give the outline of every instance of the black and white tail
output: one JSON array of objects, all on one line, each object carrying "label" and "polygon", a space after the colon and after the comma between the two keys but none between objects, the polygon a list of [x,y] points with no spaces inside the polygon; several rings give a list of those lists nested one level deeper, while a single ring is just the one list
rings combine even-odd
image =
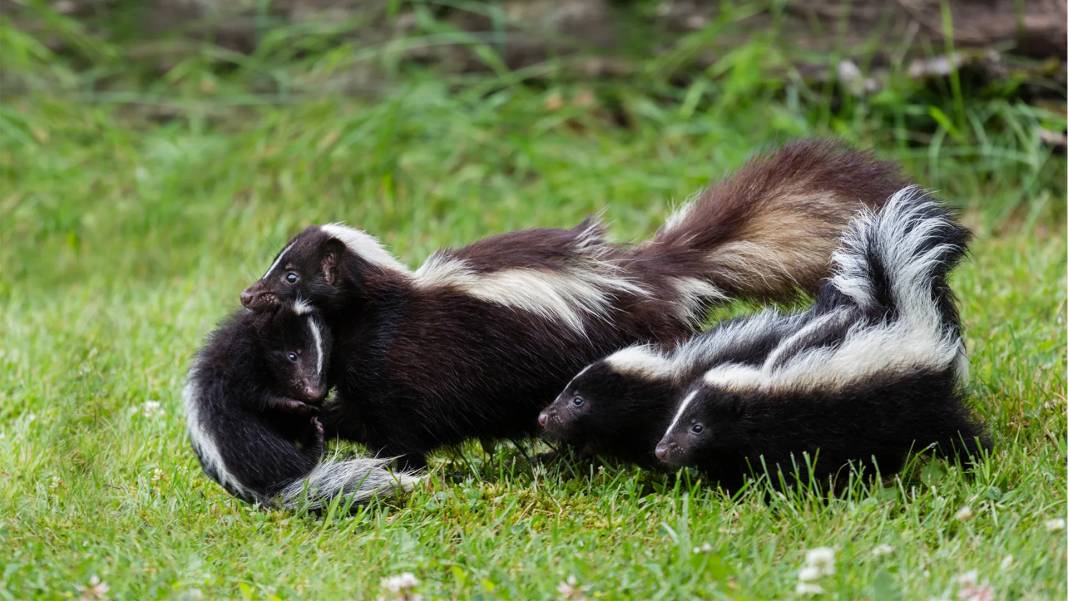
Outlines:
[{"label": "black and white tail", "polygon": [[946,277],[965,255],[970,235],[939,203],[918,187],[906,187],[893,194],[880,211],[864,210],[853,220],[833,257],[833,275],[822,288],[807,323],[770,353],[759,374],[750,374],[766,389],[795,390],[827,390],[858,383],[877,374],[941,373],[950,372],[959,382],[967,378],[967,359],[954,299]]},{"label": "black and white tail", "polygon": [[970,233],[954,219],[949,212],[920,188],[911,186],[894,193],[881,212],[863,211],[853,222],[832,258],[835,264],[834,274],[829,283],[831,289],[865,311],[886,311],[889,319],[928,324],[934,330],[953,336],[959,335],[959,318],[952,292],[947,283],[947,276],[966,254]]},{"label": "black and white tail", "polygon": [[212,400],[218,396],[211,383],[198,382],[194,368],[182,393],[187,417],[187,430],[191,444],[205,473],[233,495],[248,502],[291,509],[302,508],[318,511],[340,494],[354,502],[410,490],[419,479],[409,474],[393,472],[387,468],[387,460],[373,458],[321,459],[319,453],[300,448],[255,414],[230,414],[218,411]]},{"label": "black and white tail", "polygon": [[791,143],[778,150],[752,160],[731,176],[709,188],[672,215],[652,239],[636,248],[631,265],[637,281],[654,281],[652,289],[669,290],[681,312],[693,320],[702,320],[709,305],[733,298],[784,300],[802,290],[814,293],[828,273],[831,255],[850,220],[863,208],[878,208],[896,191],[906,186],[896,166],[831,141],[804,140]]}]

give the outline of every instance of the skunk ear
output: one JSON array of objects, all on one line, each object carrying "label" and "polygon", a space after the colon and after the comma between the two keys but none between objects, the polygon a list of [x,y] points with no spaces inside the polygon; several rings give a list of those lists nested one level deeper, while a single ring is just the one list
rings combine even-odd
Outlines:
[{"label": "skunk ear", "polygon": [[330,285],[334,285],[337,281],[338,277],[338,267],[341,255],[344,249],[343,243],[335,238],[331,238],[324,243],[320,266],[325,282]]}]

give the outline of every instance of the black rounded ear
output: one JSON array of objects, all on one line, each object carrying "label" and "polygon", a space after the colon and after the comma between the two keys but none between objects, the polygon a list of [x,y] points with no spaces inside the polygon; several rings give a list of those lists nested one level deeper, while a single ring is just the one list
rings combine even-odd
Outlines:
[{"label": "black rounded ear", "polygon": [[337,281],[338,277],[338,266],[340,262],[341,255],[345,248],[343,243],[335,238],[331,238],[324,243],[321,255],[321,263],[320,268],[322,272],[325,282],[330,285],[334,285]]}]

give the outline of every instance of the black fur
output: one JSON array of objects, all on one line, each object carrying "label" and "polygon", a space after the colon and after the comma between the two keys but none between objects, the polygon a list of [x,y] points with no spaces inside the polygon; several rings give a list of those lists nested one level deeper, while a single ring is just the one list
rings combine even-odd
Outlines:
[{"label": "black fur", "polygon": [[[863,356],[846,355],[855,361],[884,361],[883,366],[860,377],[844,374],[837,385],[833,365],[827,365],[819,385],[790,381],[776,388],[773,381],[752,382],[723,364],[716,367],[721,376],[699,378],[679,400],[694,395],[656,447],[656,456],[671,466],[691,465],[711,470],[728,481],[739,479],[750,467],[779,467],[790,482],[799,467],[801,478],[827,479],[848,463],[877,467],[883,476],[900,471],[909,452],[933,445],[938,454],[971,458],[990,445],[982,427],[965,406],[960,369],[963,350],[958,313],[945,277],[964,255],[969,235],[943,208],[929,198],[910,188],[896,195],[878,215],[856,224],[845,237],[837,275],[822,287],[810,319],[834,315],[809,335],[790,340],[762,372],[769,380],[780,370],[813,349],[840,350],[849,336],[862,331],[915,332],[932,336],[893,338],[863,346]],[[931,343],[930,349],[958,349],[958,356],[939,350],[928,355],[907,353],[917,347],[916,340],[949,340],[952,344]],[[811,475],[807,470],[803,453],[816,461]],[[928,363],[907,360],[903,357],[932,357]],[[913,267],[920,276],[912,280],[906,276]],[[934,307],[929,313],[915,308],[922,305]],[[925,315],[935,315],[933,324],[921,318]],[[881,329],[902,324],[906,326],[896,330]]]},{"label": "black fur", "polygon": [[680,395],[693,380],[715,363],[727,361],[758,365],[783,337],[804,325],[800,319],[776,318],[759,337],[749,337],[724,345],[713,352],[699,352],[705,342],[731,335],[733,328],[746,322],[745,317],[721,323],[714,328],[674,348],[649,347],[649,351],[663,355],[670,368],[668,373],[649,373],[619,370],[607,358],[596,361],[574,378],[552,404],[541,412],[538,421],[548,438],[576,445],[586,452],[619,459],[648,467],[662,467],[653,452],[669,423]]},{"label": "black fur", "polygon": [[[559,315],[549,315],[481,298],[454,285],[418,286],[414,275],[396,265],[354,252],[321,227],[311,227],[295,237],[275,261],[279,264],[242,294],[242,302],[254,311],[304,300],[322,310],[336,337],[330,377],[337,387],[336,400],[323,415],[329,433],[362,442],[385,455],[405,456],[407,466],[422,466],[425,452],[469,438],[515,438],[535,432],[537,415],[576,372],[595,359],[627,345],[651,341],[668,343],[690,337],[709,306],[727,297],[780,298],[794,294],[798,286],[811,289],[826,270],[829,252],[842,228],[860,206],[879,206],[900,182],[894,167],[833,144],[801,141],[755,161],[699,197],[694,209],[646,243],[635,247],[607,243],[594,223],[587,222],[571,229],[535,229],[494,236],[459,249],[436,252],[437,260],[462,261],[477,277],[518,268],[551,275],[600,273],[607,280],[640,284],[642,291],[617,287],[605,292],[610,306],[599,316],[572,305],[582,319],[582,331],[566,325]],[[688,296],[679,291],[679,277],[705,283],[709,289]]]},{"label": "black fur", "polygon": [[[190,418],[216,449],[223,465],[213,462],[211,451],[198,443],[197,436],[190,436],[204,472],[234,495],[249,502],[263,502],[312,470],[323,455],[323,428],[316,416],[326,391],[325,382],[315,370],[315,348],[306,324],[310,316],[299,316],[285,310],[259,314],[241,310],[224,321],[210,336],[194,360],[185,396]],[[330,348],[329,332],[322,327],[324,353]]]}]

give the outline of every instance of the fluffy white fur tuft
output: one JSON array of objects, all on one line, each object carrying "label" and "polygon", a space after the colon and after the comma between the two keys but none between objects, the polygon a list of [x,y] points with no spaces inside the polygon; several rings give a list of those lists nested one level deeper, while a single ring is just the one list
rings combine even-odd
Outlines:
[{"label": "fluffy white fur tuft", "polygon": [[411,490],[422,478],[407,473],[393,472],[386,468],[389,459],[359,458],[340,460],[334,458],[321,461],[306,477],[287,486],[274,499],[275,503],[288,508],[305,507],[313,510],[323,508],[339,495],[344,495],[354,502],[360,502],[376,496],[387,496],[396,492]]}]

